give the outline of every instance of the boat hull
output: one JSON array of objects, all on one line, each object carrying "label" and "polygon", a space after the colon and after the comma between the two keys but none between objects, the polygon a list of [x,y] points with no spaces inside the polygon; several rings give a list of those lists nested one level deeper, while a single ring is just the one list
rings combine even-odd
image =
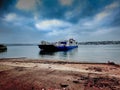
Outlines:
[{"label": "boat hull", "polygon": [[0,44],[0,52],[3,52],[7,50],[7,46]]},{"label": "boat hull", "polygon": [[73,49],[79,47],[77,46],[60,46],[48,45],[38,45],[41,50],[48,51],[65,51]]}]

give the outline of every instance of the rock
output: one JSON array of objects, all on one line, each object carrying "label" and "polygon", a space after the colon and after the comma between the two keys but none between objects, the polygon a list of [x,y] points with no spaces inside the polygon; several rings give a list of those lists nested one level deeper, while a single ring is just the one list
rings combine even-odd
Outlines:
[{"label": "rock", "polygon": [[81,76],[80,79],[81,80],[88,80],[89,78],[85,76]]},{"label": "rock", "polygon": [[74,80],[73,83],[77,83],[75,84],[81,83],[77,80]]},{"label": "rock", "polygon": [[120,65],[117,64],[113,62],[109,61],[108,60],[108,65],[113,65],[117,67],[120,67]]},{"label": "rock", "polygon": [[62,83],[59,85],[64,88],[69,86],[69,85]]},{"label": "rock", "polygon": [[102,69],[98,67],[94,67],[94,70],[100,72],[102,72]]},{"label": "rock", "polygon": [[108,61],[108,64],[111,65],[115,65],[115,63],[110,61]]}]

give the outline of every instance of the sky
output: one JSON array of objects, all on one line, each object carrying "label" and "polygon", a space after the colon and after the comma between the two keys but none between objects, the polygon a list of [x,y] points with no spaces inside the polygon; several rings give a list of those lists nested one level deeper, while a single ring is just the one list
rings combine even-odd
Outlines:
[{"label": "sky", "polygon": [[65,40],[66,39],[73,38],[80,42],[85,41],[97,41],[116,40],[120,40],[120,0],[0,0],[0,43],[38,43],[42,40],[51,41]]}]

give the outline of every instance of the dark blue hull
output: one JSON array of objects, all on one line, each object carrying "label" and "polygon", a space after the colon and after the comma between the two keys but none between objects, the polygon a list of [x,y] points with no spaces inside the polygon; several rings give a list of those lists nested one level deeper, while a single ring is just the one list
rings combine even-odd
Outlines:
[{"label": "dark blue hull", "polygon": [[39,47],[41,50],[48,51],[65,51],[73,49],[79,47],[77,46],[60,46],[48,45],[39,45]]},{"label": "dark blue hull", "polygon": [[65,51],[73,49],[79,47],[77,46],[56,46],[57,50],[60,51]]}]

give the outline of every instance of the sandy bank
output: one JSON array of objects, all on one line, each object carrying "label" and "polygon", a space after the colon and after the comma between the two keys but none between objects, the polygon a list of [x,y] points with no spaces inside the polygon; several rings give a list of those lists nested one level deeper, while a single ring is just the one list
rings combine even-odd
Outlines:
[{"label": "sandy bank", "polygon": [[80,62],[82,63],[76,62],[71,62],[59,61],[51,60],[53,61],[45,60],[39,60],[20,58],[13,58],[9,59],[0,59],[0,90],[120,90],[120,66],[115,64],[99,63],[90,63]]}]

